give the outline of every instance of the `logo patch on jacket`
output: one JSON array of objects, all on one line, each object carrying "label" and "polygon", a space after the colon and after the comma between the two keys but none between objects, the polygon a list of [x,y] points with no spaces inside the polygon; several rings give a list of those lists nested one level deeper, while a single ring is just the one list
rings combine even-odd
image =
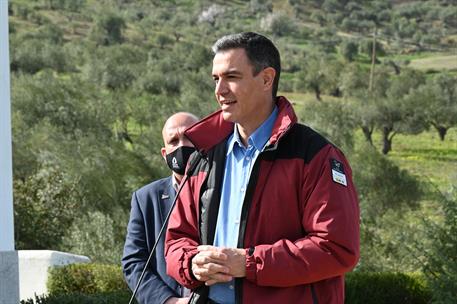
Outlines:
[{"label": "logo patch on jacket", "polygon": [[345,172],[344,174],[344,169],[343,165],[340,161],[333,159],[330,160],[331,164],[332,176],[333,181],[342,185],[347,186],[347,182]]}]

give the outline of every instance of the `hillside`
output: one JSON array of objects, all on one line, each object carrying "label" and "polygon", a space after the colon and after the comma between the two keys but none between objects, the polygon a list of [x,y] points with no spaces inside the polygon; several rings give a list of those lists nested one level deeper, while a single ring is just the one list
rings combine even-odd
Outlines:
[{"label": "hillside", "polygon": [[87,0],[9,0],[16,248],[65,250],[90,256],[95,262],[118,263],[124,241],[132,191],[169,173],[160,152],[162,146],[161,129],[166,117],[177,111],[190,111],[203,118],[218,107],[214,99],[214,83],[210,76],[212,57],[210,47],[221,35],[243,31],[256,31],[270,37],[277,45],[282,57],[280,92],[292,101],[299,120],[313,127],[342,149],[350,160],[360,199],[362,258],[355,271],[425,271],[422,265],[433,265],[435,256],[423,253],[440,252],[439,242],[430,242],[433,234],[452,235],[445,203],[457,201],[449,190],[455,183],[457,163],[457,8],[455,1],[437,0],[420,1],[270,0],[231,1]]}]

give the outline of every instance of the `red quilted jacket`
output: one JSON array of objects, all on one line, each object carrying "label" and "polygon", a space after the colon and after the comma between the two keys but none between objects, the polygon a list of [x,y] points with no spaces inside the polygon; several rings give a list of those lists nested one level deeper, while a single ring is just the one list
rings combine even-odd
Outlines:
[{"label": "red quilted jacket", "polygon": [[[247,257],[247,274],[245,278],[235,280],[235,297],[237,303],[344,303],[344,274],[355,266],[359,257],[359,211],[357,195],[352,180],[350,167],[342,153],[324,138],[308,127],[297,123],[297,118],[290,103],[283,97],[279,97],[277,103],[279,111],[270,139],[254,164],[243,204],[238,243],[239,248],[255,248],[254,253]],[[196,254],[198,245],[213,243],[219,205],[226,151],[226,140],[233,131],[233,123],[224,121],[219,110],[185,131],[187,135],[204,157],[189,161],[199,161],[188,182],[184,186],[170,220],[166,237],[165,251],[167,264],[167,273],[185,286],[195,290],[195,303],[205,303],[208,289],[192,276],[190,266],[191,258]]]}]

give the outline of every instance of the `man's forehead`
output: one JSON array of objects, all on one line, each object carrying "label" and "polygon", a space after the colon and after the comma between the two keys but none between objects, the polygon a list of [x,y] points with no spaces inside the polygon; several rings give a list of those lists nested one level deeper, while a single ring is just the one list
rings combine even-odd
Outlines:
[{"label": "man's forehead", "polygon": [[224,50],[217,53],[215,55],[213,58],[213,65],[218,63],[225,62],[236,62],[243,61],[247,59],[247,56],[245,50],[241,48],[238,48],[234,49]]},{"label": "man's forehead", "polygon": [[165,133],[172,134],[176,133],[178,131],[182,131],[180,130],[185,129],[189,126],[185,124],[172,123],[165,125]]},{"label": "man's forehead", "polygon": [[232,49],[216,53],[213,59],[212,71],[214,75],[215,74],[223,73],[225,74],[233,72],[239,72],[248,65],[251,65],[248,59],[244,49],[236,48],[237,49]]},{"label": "man's forehead", "polygon": [[176,138],[183,136],[185,128],[187,127],[174,125],[169,125],[168,127],[167,125],[163,131],[163,136],[165,141],[168,142]]},{"label": "man's forehead", "polygon": [[194,122],[192,120],[188,119],[184,120],[174,120],[170,121],[166,124],[164,129],[164,133],[171,135],[173,135],[178,132],[184,132],[184,130],[191,126]]},{"label": "man's forehead", "polygon": [[164,130],[169,129],[174,129],[178,128],[183,127],[187,128],[188,127],[195,123],[195,122],[199,120],[195,117],[189,114],[183,113],[177,113],[169,118],[165,123],[164,128]]}]

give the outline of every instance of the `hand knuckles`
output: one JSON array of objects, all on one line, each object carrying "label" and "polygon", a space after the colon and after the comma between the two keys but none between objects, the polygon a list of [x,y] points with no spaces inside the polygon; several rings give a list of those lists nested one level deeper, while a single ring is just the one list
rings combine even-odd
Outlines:
[{"label": "hand knuckles", "polygon": [[212,263],[208,264],[207,265],[207,269],[212,271],[216,271],[220,268],[219,265]]}]

